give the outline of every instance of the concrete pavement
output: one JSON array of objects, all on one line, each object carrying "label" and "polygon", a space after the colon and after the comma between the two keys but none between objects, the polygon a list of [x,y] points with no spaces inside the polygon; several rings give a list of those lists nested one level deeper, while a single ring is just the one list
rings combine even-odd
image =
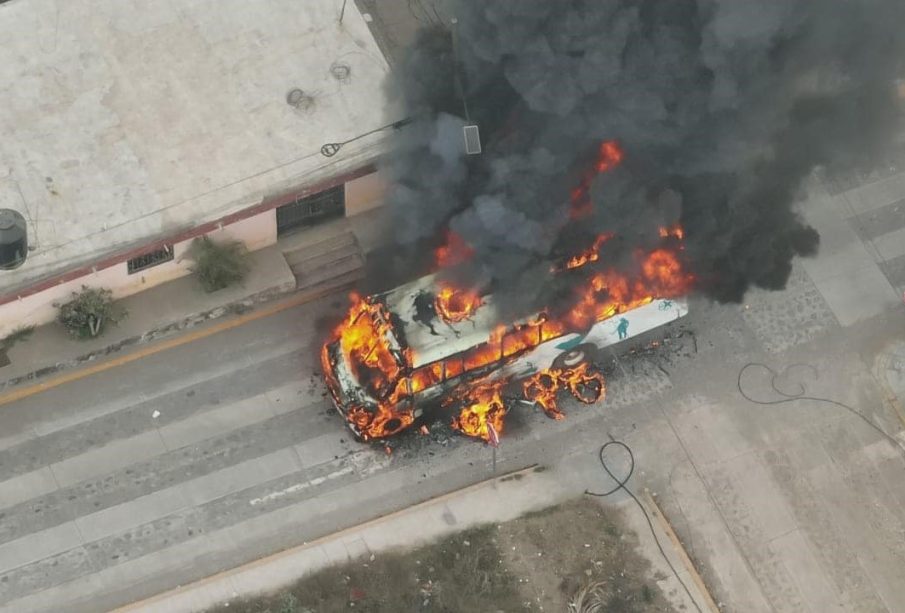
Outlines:
[{"label": "concrete pavement", "polygon": [[249,274],[244,283],[209,294],[204,292],[193,277],[185,277],[123,299],[118,304],[128,312],[128,316],[116,326],[109,326],[100,337],[81,341],[70,338],[63,327],[55,323],[38,327],[26,341],[16,344],[9,352],[10,364],[0,368],[0,391],[96,360],[125,349],[177,333],[214,319],[249,308],[255,304],[283,296],[296,289],[296,281],[279,247],[269,247],[249,254]]},{"label": "concrete pavement", "polygon": [[[456,438],[445,444],[416,437],[388,457],[380,450],[351,444],[337,416],[323,403],[312,348],[321,322],[342,309],[338,296],[302,307],[17,403],[0,412],[0,498],[4,513],[0,550],[0,603],[11,611],[45,611],[65,605],[71,611],[105,610],[217,572],[484,478],[490,471],[490,452],[482,445]],[[511,416],[498,457],[499,471],[539,461],[552,467],[562,488],[575,492],[607,486],[594,451],[610,434],[630,442],[639,461],[633,487],[652,486],[718,598],[735,611],[804,610],[895,610],[905,596],[898,578],[896,526],[902,526],[901,459],[870,431],[861,431],[849,416],[811,405],[771,411],[750,405],[736,394],[735,377],[745,355],[763,355],[739,308],[696,306],[697,354],[688,336],[673,353],[635,357],[629,352],[619,355],[606,403],[596,407],[569,406],[567,420],[556,423],[530,411]],[[864,362],[830,335],[818,338],[820,378],[805,381],[827,395],[863,403],[877,422],[896,432],[896,418],[885,410]],[[886,334],[886,322],[874,322],[864,342]],[[392,535],[397,544],[412,542],[407,531]],[[764,381],[753,380],[754,392],[770,392]],[[147,384],[140,390],[132,383],[140,377]]]},{"label": "concrete pavement", "polygon": [[[119,609],[115,613],[190,613],[229,603],[241,596],[278,591],[298,578],[328,566],[383,553],[399,547],[399,534],[406,534],[406,546],[424,544],[476,525],[505,522],[530,512],[546,508],[583,494],[571,481],[556,471],[547,471],[536,466],[491,479],[329,536],[279,553],[201,581]],[[656,577],[663,592],[677,610],[692,610],[693,604],[658,551],[640,510],[628,500],[618,504],[630,527],[638,534],[642,549],[652,564],[651,575]],[[670,537],[655,519],[655,530],[674,568],[702,611],[715,613],[716,609],[708,604],[707,595],[695,585],[694,570],[682,559],[681,549],[672,548]],[[656,507],[648,507],[647,512],[654,515]],[[563,465],[558,469],[567,471],[569,466]]]},{"label": "concrete pavement", "polygon": [[[351,443],[337,415],[324,403],[315,355],[325,329],[344,310],[345,298],[337,294],[0,407],[0,608],[12,611],[98,611],[129,603],[486,478],[492,467],[486,447],[460,438],[407,437],[392,455]],[[567,406],[567,419],[557,423],[525,408],[511,414],[497,459],[501,472],[536,463],[549,466],[570,491],[605,487],[595,449],[611,435],[629,442],[638,461],[632,486],[653,489],[716,596],[731,611],[902,611],[905,600],[905,493],[902,452],[841,406],[816,400],[766,406],[747,402],[737,390],[738,374],[747,362],[766,362],[779,373],[774,382],[763,372],[748,370],[742,382],[748,395],[767,401],[798,390],[849,405],[891,435],[902,436],[895,357],[905,339],[905,310],[889,284],[826,283],[833,269],[857,243],[827,240],[818,259],[798,263],[787,292],[753,292],[742,306],[720,306],[694,301],[687,321],[658,347],[622,346],[605,365],[610,368],[608,398],[594,407]],[[848,223],[839,208],[829,210],[825,224]],[[857,266],[854,276],[881,266],[875,261]],[[400,545],[410,542],[408,532],[393,535]],[[811,201],[806,215],[826,213]]]},{"label": "concrete pavement", "polygon": [[[8,352],[9,364],[0,361],[0,403],[31,394],[35,390],[22,388],[28,386],[40,389],[83,376],[79,374],[55,375],[76,368],[96,372],[230,328],[279,310],[309,301],[337,290],[351,288],[363,275],[364,258],[382,248],[391,235],[387,228],[388,220],[379,208],[303,230],[282,238],[276,245],[250,254],[248,275],[241,284],[212,293],[205,293],[191,276],[157,286],[119,301],[129,316],[116,326],[111,326],[99,337],[82,341],[73,340],[60,325],[54,323],[38,327],[26,341],[18,343]],[[261,303],[279,301],[279,303],[260,308]]]}]

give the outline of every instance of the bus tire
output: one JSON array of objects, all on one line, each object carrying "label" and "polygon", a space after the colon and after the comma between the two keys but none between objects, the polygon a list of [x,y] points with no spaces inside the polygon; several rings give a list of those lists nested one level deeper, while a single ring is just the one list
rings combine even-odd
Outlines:
[{"label": "bus tire", "polygon": [[569,350],[562,353],[554,360],[553,365],[556,368],[572,368],[582,363],[591,361],[596,351],[596,346],[590,343],[586,343],[577,346]]}]

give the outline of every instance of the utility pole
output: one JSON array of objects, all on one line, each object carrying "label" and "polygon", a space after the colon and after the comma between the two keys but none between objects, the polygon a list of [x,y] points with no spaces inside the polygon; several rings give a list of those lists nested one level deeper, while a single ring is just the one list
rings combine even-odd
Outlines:
[{"label": "utility pole", "polygon": [[499,438],[499,434],[491,422],[488,415],[486,423],[488,430],[488,442],[492,449],[492,474],[496,475],[497,455],[497,448],[500,442]]}]

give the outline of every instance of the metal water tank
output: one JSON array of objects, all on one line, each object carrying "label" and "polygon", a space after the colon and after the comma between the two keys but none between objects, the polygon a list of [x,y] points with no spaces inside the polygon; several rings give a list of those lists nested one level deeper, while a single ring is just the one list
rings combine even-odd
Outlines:
[{"label": "metal water tank", "polygon": [[0,209],[0,270],[12,270],[24,264],[27,256],[28,247],[26,223],[25,219],[19,212],[9,209]]}]

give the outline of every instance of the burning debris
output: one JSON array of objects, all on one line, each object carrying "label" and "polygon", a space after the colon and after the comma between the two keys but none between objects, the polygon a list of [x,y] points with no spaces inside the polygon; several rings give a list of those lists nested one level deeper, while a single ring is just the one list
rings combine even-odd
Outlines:
[{"label": "burning debris", "polygon": [[480,382],[460,389],[461,396],[452,393],[445,404],[446,409],[453,406],[461,407],[458,415],[454,417],[451,425],[455,429],[467,435],[485,440],[490,440],[490,426],[498,433],[502,433],[505,415],[507,408],[502,395],[503,389],[507,382],[503,380]]},{"label": "burning debris", "polygon": [[573,368],[554,368],[539,372],[524,382],[523,387],[525,397],[529,400],[536,402],[550,418],[560,420],[564,417],[557,404],[557,396],[561,391],[566,390],[577,400],[585,404],[593,404],[603,399],[606,389],[605,380],[603,374],[595,370],[587,363],[582,363]]},{"label": "burning debris", "polygon": [[[444,425],[485,441],[491,428],[499,434],[515,398],[534,403],[555,420],[563,416],[556,402],[568,394],[587,404],[605,397],[605,376],[585,359],[565,366],[553,354],[582,353],[582,346],[606,346],[636,335],[640,317],[647,331],[687,312],[682,298],[694,289],[720,301],[739,301],[751,285],[777,290],[786,284],[794,257],[815,253],[819,239],[791,207],[802,183],[816,167],[829,168],[871,160],[891,144],[902,119],[896,80],[905,68],[905,38],[897,33],[905,8],[899,0],[749,3],[724,0],[629,1],[614,3],[450,0],[459,24],[456,54],[448,30],[424,30],[388,89],[415,120],[397,135],[399,148],[382,166],[394,184],[390,199],[400,251],[409,246],[418,261],[428,261],[424,245],[435,247],[435,274],[409,296],[406,289],[356,301],[324,352],[325,371],[337,404],[363,439],[384,439],[417,422],[429,405],[456,412]],[[683,333],[629,349],[621,364],[652,362],[666,374],[669,355],[697,351],[695,336]],[[462,146],[463,96],[484,138],[482,154],[467,157]]]},{"label": "burning debris", "polygon": [[[482,247],[465,241],[460,233],[445,228],[443,244],[434,251],[438,272],[415,289],[402,288],[364,299],[355,295],[348,316],[324,347],[323,360],[329,390],[354,431],[365,440],[385,439],[413,425],[430,404],[455,413],[450,427],[467,435],[486,440],[504,431],[504,417],[515,398],[539,405],[550,418],[563,418],[557,402],[563,392],[588,405],[605,396],[605,377],[584,359],[567,365],[557,364],[553,358],[591,335],[606,343],[627,338],[628,319],[620,318],[613,341],[603,340],[601,322],[648,306],[658,299],[682,298],[696,281],[685,265],[683,228],[674,220],[657,228],[649,245],[627,245],[619,233],[600,231],[583,249],[561,247],[557,263],[540,265],[531,281],[541,291],[532,293],[535,298],[549,296],[549,303],[528,299],[515,310],[507,297],[504,310],[496,295],[481,293]],[[596,214],[591,195],[598,179],[621,165],[626,156],[616,140],[604,140],[597,144],[595,158],[574,178],[576,185],[569,193],[568,219],[576,221]],[[671,300],[659,301],[658,311],[670,313]],[[508,228],[515,233],[523,230],[517,223]],[[510,389],[518,390],[514,398],[506,396]],[[556,289],[556,297],[550,296],[546,288]]]},{"label": "burning debris", "polygon": [[[337,371],[338,356],[331,354],[329,345],[324,345],[321,356],[326,382],[335,403],[342,403],[337,392],[341,377],[361,383],[358,390],[360,398],[350,398],[346,418],[365,439],[386,437],[405,429],[415,421],[411,406],[401,406],[399,401],[406,391],[403,385],[407,380],[401,377],[404,361],[402,348],[392,345],[389,318],[379,304],[353,293],[351,297],[353,304],[345,319],[335,331],[336,349],[343,357],[342,363],[349,371]],[[382,402],[373,407],[366,407],[363,399],[367,397],[382,398]]]},{"label": "burning debris", "polygon": [[[605,378],[584,357],[576,363],[536,368],[528,358],[542,349],[551,357],[563,351],[555,344],[565,337],[584,338],[600,323],[651,304],[657,298],[673,298],[685,295],[695,279],[683,269],[680,229],[664,230],[660,246],[648,252],[636,250],[636,275],[629,277],[615,268],[599,271],[584,283],[573,286],[568,308],[548,308],[508,324],[501,320],[491,295],[482,296],[474,290],[456,288],[438,276],[419,281],[418,288],[400,288],[386,294],[364,298],[354,295],[352,308],[323,350],[324,373],[335,402],[358,435],[365,440],[385,439],[413,425],[427,403],[439,404],[445,410],[457,411],[450,426],[469,436],[489,440],[491,427],[498,434],[503,432],[505,415],[516,397],[538,404],[551,419],[563,418],[557,403],[562,392],[590,405],[605,396]],[[673,307],[670,300],[660,300],[658,310],[664,313]],[[554,275],[569,275],[572,269],[553,267]],[[624,338],[627,320],[616,327],[619,339]],[[444,336],[438,331],[444,327],[452,331],[452,336]],[[518,396],[507,397],[507,389],[518,389]],[[598,251],[603,251],[606,241],[601,241]]]}]

